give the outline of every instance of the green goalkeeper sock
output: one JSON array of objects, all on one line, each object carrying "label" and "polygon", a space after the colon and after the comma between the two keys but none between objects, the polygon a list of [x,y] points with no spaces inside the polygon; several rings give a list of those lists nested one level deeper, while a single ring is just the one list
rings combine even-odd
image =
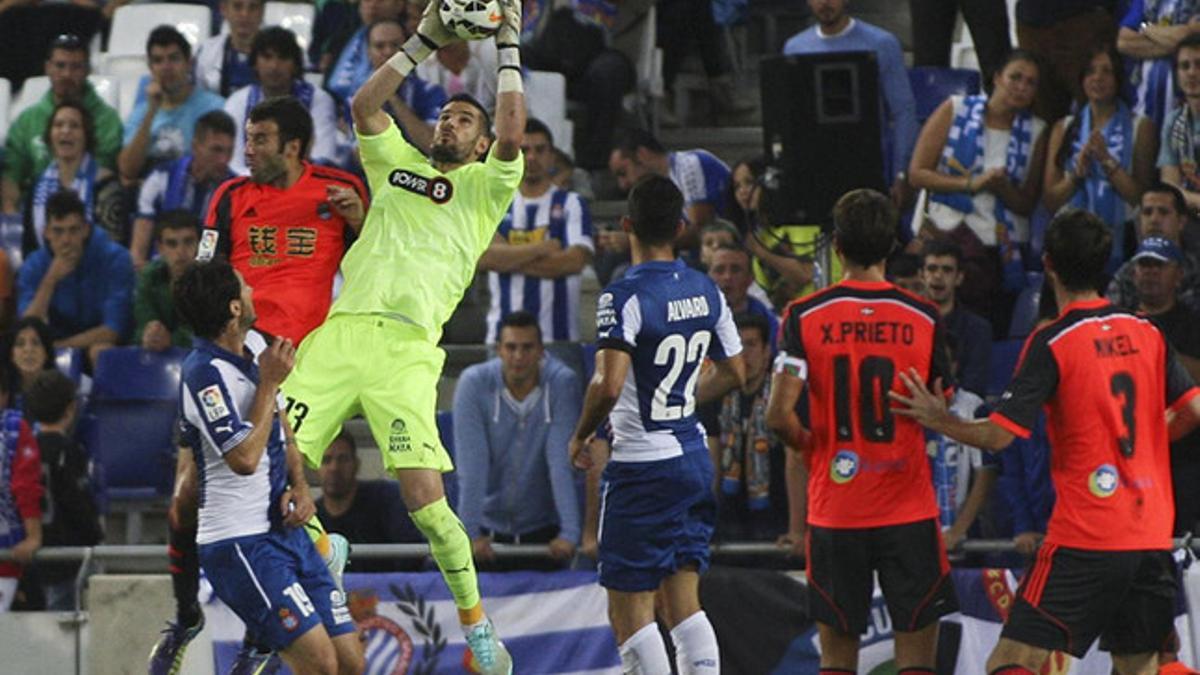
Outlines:
[{"label": "green goalkeeper sock", "polygon": [[443,497],[410,514],[414,523],[429,541],[432,554],[460,610],[472,610],[481,605],[470,540],[461,522]]},{"label": "green goalkeeper sock", "polygon": [[314,514],[309,520],[304,523],[304,528],[323,560],[328,561],[331,551],[331,546],[326,532],[318,517]]}]

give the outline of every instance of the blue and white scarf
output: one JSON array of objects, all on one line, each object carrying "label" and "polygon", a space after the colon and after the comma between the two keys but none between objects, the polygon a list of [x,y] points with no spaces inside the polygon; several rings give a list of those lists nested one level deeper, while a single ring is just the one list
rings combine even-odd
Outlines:
[{"label": "blue and white scarf", "polygon": [[368,27],[364,26],[354,33],[344,48],[330,71],[326,81],[326,88],[340,99],[348,103],[356,90],[371,74],[372,70],[367,50],[367,35]]},{"label": "blue and white scarf", "polygon": [[[1069,202],[1070,206],[1087,210],[1098,216],[1112,227],[1114,238],[1114,255],[1120,255],[1124,250],[1124,224],[1128,216],[1128,209],[1124,198],[1118,193],[1097,160],[1092,160],[1084,177],[1083,189],[1077,189]],[[1131,170],[1134,139],[1133,124],[1134,118],[1129,108],[1124,102],[1118,101],[1117,109],[1102,131],[1108,151],[1126,171]],[[1073,167],[1076,163],[1076,159],[1093,131],[1092,109],[1090,105],[1084,105],[1079,113],[1078,133],[1072,144],[1072,150],[1066,166]]]},{"label": "blue and white scarf", "polygon": [[[983,173],[985,130],[984,125],[987,97],[983,94],[964,97],[962,109],[954,118],[938,167],[940,173],[963,176],[967,175],[978,176]],[[1016,113],[1014,117],[1006,153],[1006,172],[1009,179],[1016,185],[1022,184],[1027,176],[1029,160],[1032,149],[1034,116],[1027,110]],[[932,195],[932,200],[966,214],[972,213],[975,207],[971,194],[964,192],[939,192]],[[997,223],[1003,224],[1011,236],[1014,228],[1016,215],[1007,209],[1000,198],[996,198],[994,215]]]},{"label": "blue and white scarf", "polygon": [[74,190],[85,205],[86,217],[89,222],[93,221],[96,179],[99,166],[90,153],[85,155],[70,185],[65,186],[61,184],[57,161],[51,161],[38,179],[32,191],[31,211],[35,234],[39,247],[43,242],[43,234],[46,224],[45,205],[51,195],[63,189]]},{"label": "blue and white scarf", "polygon": [[[986,94],[964,97],[960,112],[955,115],[939,162],[938,171],[946,174],[964,176],[980,176],[984,171]],[[1028,109],[1014,114],[1006,152],[1005,168],[1007,177],[1015,185],[1022,185],[1028,173],[1033,143],[1034,116]],[[1017,216],[1006,207],[1002,199],[996,196],[993,215],[998,229],[1002,225],[1008,236],[997,235],[997,242],[1001,249],[1001,258],[1005,260],[1004,283],[1006,288],[1013,290],[1024,287],[1024,276],[1020,261],[1020,253],[1012,239]],[[943,204],[966,215],[975,210],[973,196],[965,192],[940,192],[931,194],[932,201]]]},{"label": "blue and white scarf", "polygon": [[14,410],[3,410],[0,414],[2,418],[2,444],[0,444],[0,486],[4,486],[0,491],[0,548],[11,548],[22,541],[26,535],[15,496],[10,489],[14,465],[19,444],[21,414]]}]

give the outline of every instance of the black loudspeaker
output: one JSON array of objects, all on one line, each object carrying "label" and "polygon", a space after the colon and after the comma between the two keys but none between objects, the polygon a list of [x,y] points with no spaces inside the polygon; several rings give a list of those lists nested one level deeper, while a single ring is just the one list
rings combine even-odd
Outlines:
[{"label": "black loudspeaker", "polygon": [[772,224],[829,224],[831,209],[842,194],[855,188],[872,188],[886,193],[883,164],[877,58],[874,52],[841,52],[774,57],[761,61],[761,81],[764,141],[768,167],[766,186],[771,192],[768,215]]}]

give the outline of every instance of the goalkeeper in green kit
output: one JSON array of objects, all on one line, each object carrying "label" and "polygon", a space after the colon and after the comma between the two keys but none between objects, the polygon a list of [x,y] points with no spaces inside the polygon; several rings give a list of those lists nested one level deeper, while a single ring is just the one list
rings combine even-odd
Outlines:
[{"label": "goalkeeper in green kit", "polygon": [[341,262],[345,283],[325,322],[305,339],[297,352],[295,368],[283,386],[289,417],[301,452],[314,468],[346,418],[362,413],[381,451],[385,468],[397,478],[412,520],[430,542],[431,551],[454,598],[470,650],[471,669],[488,675],[513,673],[512,661],[482,609],[469,536],[445,499],[441,474],[453,468],[436,432],[436,386],[446,354],[437,346],[444,325],[471,282],[478,262],[509,206],[524,172],[520,148],[526,119],[519,63],[520,0],[500,0],[504,19],[495,37],[499,55],[495,141],[491,140],[489,115],[475,99],[465,95],[452,96],[439,113],[428,159],[404,139],[383,105],[418,63],[455,38],[440,20],[436,0],[430,0],[416,32],[400,51],[371,75],[353,98],[352,111],[363,166],[374,198],[360,235]]}]

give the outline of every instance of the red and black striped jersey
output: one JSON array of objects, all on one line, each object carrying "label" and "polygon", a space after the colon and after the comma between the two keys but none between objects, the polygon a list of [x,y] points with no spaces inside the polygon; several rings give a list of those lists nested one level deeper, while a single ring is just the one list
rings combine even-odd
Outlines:
[{"label": "red and black striped jersey", "polygon": [[254,290],[254,302],[258,317],[257,326],[267,332],[289,338],[297,344],[324,320],[331,304],[333,281],[347,245],[349,226],[328,201],[326,187],[331,184],[355,188],[367,209],[367,192],[360,180],[351,174],[337,169],[305,163],[300,178],[285,190],[244,177],[233,178],[220,185],[211,201],[200,246],[201,258],[218,252],[225,255]]},{"label": "red and black striped jersey", "polygon": [[797,374],[808,382],[813,451],[807,455],[809,471],[808,522],[819,527],[858,528],[903,524],[938,516],[922,426],[892,412],[888,391],[903,391],[897,374],[914,367],[928,382],[939,378],[949,386],[949,356],[941,332],[936,306],[887,282],[845,281],[789,304],[781,326],[783,358],[797,367]]},{"label": "red and black striped jersey", "polygon": [[1174,509],[1165,411],[1183,405],[1199,393],[1158,328],[1149,320],[1116,308],[1103,298],[1069,304],[1055,320],[1027,338],[1015,375],[989,419],[1015,434],[1027,439],[1040,411],[1044,406],[1051,452],[1050,466],[1057,499],[1048,526],[1047,543],[1088,550],[1170,549]]}]

